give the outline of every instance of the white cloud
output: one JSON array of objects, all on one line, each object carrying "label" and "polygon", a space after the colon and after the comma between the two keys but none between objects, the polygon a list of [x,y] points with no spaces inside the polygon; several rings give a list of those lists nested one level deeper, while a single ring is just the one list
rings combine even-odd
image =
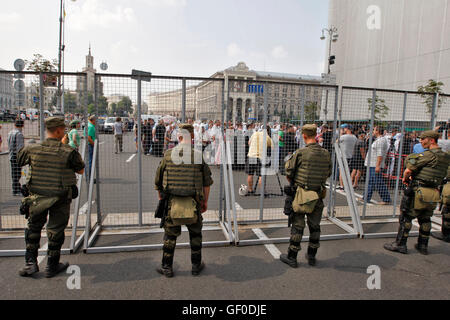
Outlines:
[{"label": "white cloud", "polygon": [[71,6],[66,8],[67,14],[66,20],[71,29],[82,31],[92,28],[99,27],[108,29],[115,27],[119,24],[124,23],[130,23],[136,20],[135,14],[133,9],[128,7],[116,6],[113,10],[109,10],[107,6],[99,0],[89,0],[91,1],[86,1],[80,6]]},{"label": "white cloud", "polygon": [[232,57],[236,57],[242,54],[243,52],[241,48],[235,43],[232,43],[227,46],[227,52],[228,56]]},{"label": "white cloud", "polygon": [[288,56],[288,52],[286,50],[283,46],[279,45],[279,46],[274,47],[271,52],[272,56],[277,59],[282,59],[287,57]]},{"label": "white cloud", "polygon": [[15,23],[19,22],[20,18],[20,16],[18,13],[14,12],[10,13],[0,13],[0,24],[4,24],[2,23],[8,24]]}]

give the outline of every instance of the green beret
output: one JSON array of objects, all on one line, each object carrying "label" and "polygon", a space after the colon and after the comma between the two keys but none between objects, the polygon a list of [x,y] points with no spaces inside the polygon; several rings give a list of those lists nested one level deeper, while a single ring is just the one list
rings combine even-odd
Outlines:
[{"label": "green beret", "polygon": [[438,132],[433,130],[428,130],[430,131],[425,131],[421,134],[419,138],[421,139],[426,138],[432,138],[436,140],[440,139],[439,138],[439,134]]},{"label": "green beret", "polygon": [[182,129],[187,130],[190,134],[194,134],[194,129],[193,125],[185,123],[186,124],[181,124],[179,128],[182,130]]},{"label": "green beret", "polygon": [[311,137],[316,135],[317,133],[317,126],[314,124],[307,124],[302,127],[302,133],[304,133],[306,135]]},{"label": "green beret", "polygon": [[64,118],[60,117],[50,117],[45,120],[45,127],[48,129],[50,129],[58,127],[63,127],[67,126],[65,124]]}]

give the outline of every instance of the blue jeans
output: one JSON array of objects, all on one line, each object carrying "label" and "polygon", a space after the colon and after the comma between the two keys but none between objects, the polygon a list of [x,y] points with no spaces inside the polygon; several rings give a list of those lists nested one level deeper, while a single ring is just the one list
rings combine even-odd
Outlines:
[{"label": "blue jeans", "polygon": [[91,182],[90,181],[90,175],[92,163],[94,147],[90,144],[88,144],[88,166],[85,171],[86,171],[86,175],[87,183]]},{"label": "blue jeans", "polygon": [[382,177],[381,173],[376,173],[375,171],[375,167],[370,167],[369,172],[369,181],[367,198],[366,202],[370,202],[374,190],[378,191],[381,197],[383,202],[391,202],[391,200],[389,192]]}]

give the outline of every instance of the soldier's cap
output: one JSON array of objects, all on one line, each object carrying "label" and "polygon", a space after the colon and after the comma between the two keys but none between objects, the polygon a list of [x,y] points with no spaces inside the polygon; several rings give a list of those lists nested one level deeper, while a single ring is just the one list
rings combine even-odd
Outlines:
[{"label": "soldier's cap", "polygon": [[186,123],[179,125],[179,129],[183,130],[183,129],[188,131],[190,134],[194,134],[194,129],[193,125]]},{"label": "soldier's cap", "polygon": [[65,122],[63,117],[50,117],[45,120],[45,127],[48,129],[50,129],[58,127],[66,127]]},{"label": "soldier's cap", "polygon": [[317,126],[314,124],[307,124],[302,127],[302,133],[303,133],[308,136],[315,136],[317,133]]},{"label": "soldier's cap", "polygon": [[440,139],[439,138],[439,133],[437,131],[431,130],[427,130],[429,131],[425,131],[420,135],[419,139],[430,138],[434,138],[436,140]]}]

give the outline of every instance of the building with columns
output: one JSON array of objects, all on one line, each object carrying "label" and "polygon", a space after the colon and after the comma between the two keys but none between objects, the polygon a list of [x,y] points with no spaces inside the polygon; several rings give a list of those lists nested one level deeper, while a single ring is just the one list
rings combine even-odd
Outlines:
[{"label": "building with columns", "polygon": [[[274,82],[268,86],[268,112],[269,120],[279,120],[281,116],[292,118],[300,115],[302,88],[304,88],[305,105],[315,104],[319,110],[322,98],[322,90],[319,85],[323,79],[319,76],[303,75],[256,71],[250,70],[244,62],[239,62],[237,65],[215,73],[209,78],[216,79],[225,79],[223,89],[221,81],[207,80],[186,87],[186,118],[205,119],[221,119],[222,115],[223,101],[227,101],[225,119],[238,122],[242,121],[263,120],[263,93],[248,92],[248,85],[255,84],[262,81]],[[173,91],[153,93],[147,97],[149,114],[169,114],[177,117],[181,116],[182,92],[181,88]]]},{"label": "building with columns", "polygon": [[[12,74],[8,74],[4,73],[5,74],[0,74],[0,110],[9,110],[13,109],[14,105],[15,91],[14,92],[13,82],[13,78]],[[4,70],[5,69],[0,69],[0,70]]]}]

